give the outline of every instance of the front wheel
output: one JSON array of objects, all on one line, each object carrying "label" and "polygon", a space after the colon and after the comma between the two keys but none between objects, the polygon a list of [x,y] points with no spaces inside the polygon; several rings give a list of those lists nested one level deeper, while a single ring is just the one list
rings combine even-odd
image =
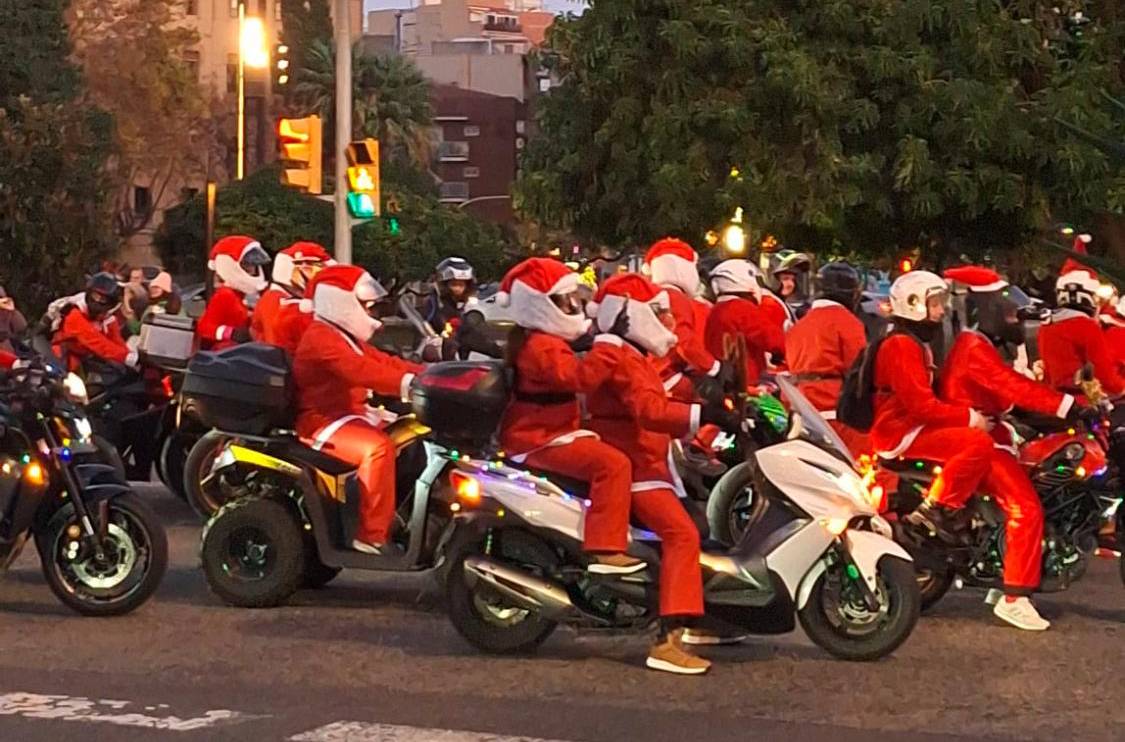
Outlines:
[{"label": "front wheel", "polygon": [[756,463],[751,459],[732,468],[715,484],[707,503],[707,519],[711,537],[728,547],[738,544],[749,528],[760,515],[759,511],[765,501],[756,491]]},{"label": "front wheel", "polygon": [[182,467],[181,481],[186,500],[199,517],[205,520],[216,514],[231,498],[232,492],[230,487],[221,475],[212,475],[211,470],[215,460],[222,452],[226,444],[230,440],[228,436],[213,430],[200,437],[191,448]]},{"label": "front wheel", "polygon": [[39,542],[44,576],[57,598],[74,611],[87,616],[113,616],[129,613],[144,603],[157,589],[167,568],[168,552],[166,534],[157,517],[145,503],[132,493],[114,497],[108,504],[104,538],[99,550],[70,533],[82,527],[72,504],[61,508],[36,537]]},{"label": "front wheel", "polygon": [[519,531],[502,531],[485,538],[473,540],[450,554],[450,569],[446,581],[447,608],[450,619],[458,633],[477,649],[490,654],[514,654],[532,652],[553,633],[558,624],[523,608],[511,604],[480,580],[471,587],[465,572],[465,559],[475,555],[484,555],[518,568],[538,573],[556,561],[553,554],[537,538]]},{"label": "front wheel", "polygon": [[879,609],[873,610],[867,605],[860,587],[848,573],[847,565],[837,562],[818,577],[807,603],[797,612],[802,627],[813,642],[838,658],[855,661],[872,661],[890,654],[911,634],[920,614],[920,598],[917,580],[912,563],[885,555],[878,563],[876,594]]},{"label": "front wheel", "polygon": [[203,531],[201,554],[202,567],[210,589],[225,602],[234,606],[252,608],[277,606],[284,602],[301,586],[305,576],[306,546],[298,518],[290,508],[278,501],[262,498],[243,498],[224,505],[211,519]]}]

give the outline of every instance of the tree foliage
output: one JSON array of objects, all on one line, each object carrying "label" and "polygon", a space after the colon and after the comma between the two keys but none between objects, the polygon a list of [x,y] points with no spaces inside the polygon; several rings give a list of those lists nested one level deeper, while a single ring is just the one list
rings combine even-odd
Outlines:
[{"label": "tree foliage", "polygon": [[[539,110],[541,135],[528,146],[517,191],[517,206],[530,217],[613,245],[640,243],[674,231],[697,241],[743,206],[756,237],[770,231],[792,246],[882,253],[919,246],[950,254],[1021,246],[1054,220],[1079,219],[1102,208],[1123,209],[1125,180],[1106,154],[1058,121],[1121,141],[1125,121],[1103,95],[1121,92],[1122,24],[1100,21],[1086,2],[1059,2],[1058,13],[1040,3],[979,0],[738,0],[593,0],[584,15],[556,22],[544,59],[561,81]],[[1074,29],[1078,9],[1094,20]]]},{"label": "tree foliage", "polygon": [[[280,41],[289,48],[288,55],[292,71],[300,70],[306,66],[309,50],[316,44],[330,44],[333,37],[333,27],[329,5],[329,0],[278,0],[281,4],[282,26]],[[291,83],[285,90],[287,104],[293,103],[295,89]]]},{"label": "tree foliage", "polygon": [[58,100],[72,98],[79,90],[80,78],[78,71],[66,60],[70,50],[66,26],[62,21],[64,12],[69,4],[68,0],[0,0],[0,36],[2,53],[0,57],[0,105],[7,105],[19,95],[33,95],[39,100]]},{"label": "tree foliage", "polygon": [[[353,231],[354,260],[384,279],[416,280],[427,277],[441,258],[453,254],[468,258],[485,277],[497,277],[502,266],[504,242],[498,228],[442,206],[430,189],[425,188],[426,181],[397,166],[384,172],[384,191],[395,196],[402,209],[397,216],[401,232],[392,236],[386,217],[358,226]],[[329,203],[308,197],[279,184],[277,169],[264,168],[243,181],[232,183],[220,189],[217,198],[216,238],[231,234],[251,234],[272,253],[298,240],[314,240],[331,249],[334,240],[333,209]],[[163,264],[177,274],[202,276],[205,262],[204,233],[204,202],[201,195],[168,211],[155,239]]]}]

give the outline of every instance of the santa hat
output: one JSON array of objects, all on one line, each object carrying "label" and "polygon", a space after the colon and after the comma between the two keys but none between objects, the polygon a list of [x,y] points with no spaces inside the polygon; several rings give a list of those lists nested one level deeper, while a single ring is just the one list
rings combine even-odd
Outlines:
[{"label": "santa hat", "polygon": [[217,241],[210,252],[208,264],[208,269],[214,272],[224,284],[244,294],[252,294],[262,291],[267,284],[263,276],[253,276],[242,269],[240,264],[254,249],[263,252],[260,242],[251,237],[240,235],[231,235]]},{"label": "santa hat", "polygon": [[655,242],[645,255],[643,270],[658,285],[675,287],[690,296],[695,296],[698,292],[700,282],[697,268],[698,256],[695,250],[687,243],[677,238],[668,237]]},{"label": "santa hat", "polygon": [[660,321],[653,309],[653,305],[657,305],[665,311],[669,311],[669,300],[667,292],[642,276],[631,273],[614,276],[604,283],[597,293],[594,300],[587,305],[587,313],[596,318],[596,324],[601,332],[608,334],[623,311],[628,319],[628,327],[625,338],[657,356],[665,356],[676,343],[676,335]]},{"label": "santa hat", "polygon": [[310,281],[306,291],[306,299],[301,300],[300,307],[303,312],[311,312],[317,317],[340,327],[360,341],[367,341],[383,324],[369,316],[362,302],[381,299],[387,293],[366,270],[354,265],[335,265],[324,268]]},{"label": "santa hat", "polygon": [[588,324],[584,316],[567,314],[551,300],[550,296],[570,294],[577,291],[579,284],[578,276],[560,262],[546,258],[532,258],[522,262],[510,270],[503,278],[496,299],[498,305],[512,308],[511,316],[514,322],[524,328],[538,330],[569,339],[575,339],[584,333]]},{"label": "santa hat", "polygon": [[946,280],[961,283],[968,287],[969,291],[975,293],[985,293],[999,291],[1011,285],[995,271],[985,267],[969,265],[948,269],[942,274]]},{"label": "santa hat", "polygon": [[1085,233],[1075,235],[1075,238],[1072,244],[1072,250],[1080,254],[1088,254],[1088,246],[1092,241],[1092,235]]},{"label": "santa hat", "polygon": [[173,284],[171,275],[166,271],[160,271],[154,279],[150,282],[149,286],[150,290],[154,288],[160,290],[169,295],[172,291]]},{"label": "santa hat", "polygon": [[275,255],[272,276],[273,282],[283,285],[288,285],[292,279],[292,275],[296,265],[304,263],[318,263],[328,266],[336,264],[322,245],[313,242],[299,241],[280,251]]}]

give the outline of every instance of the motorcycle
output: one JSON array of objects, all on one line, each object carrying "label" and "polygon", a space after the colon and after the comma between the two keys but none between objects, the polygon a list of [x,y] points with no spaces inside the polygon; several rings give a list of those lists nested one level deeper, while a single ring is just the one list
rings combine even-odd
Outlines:
[{"label": "motorcycle", "polygon": [[[870,493],[853,467],[844,445],[788,380],[778,380],[801,422],[797,438],[754,451],[763,515],[731,552],[705,551],[701,556],[707,617],[749,633],[776,634],[792,631],[798,619],[809,638],[832,655],[846,660],[875,660],[891,653],[911,634],[921,607],[910,555],[890,539],[890,526],[874,511]],[[584,485],[489,457],[459,459],[449,479],[458,499],[452,506],[454,531],[447,548],[445,585],[450,618],[457,631],[472,645],[490,654],[532,651],[561,624],[591,630],[642,630],[657,620],[659,558],[659,538],[641,529],[631,528],[629,553],[648,562],[646,571],[628,576],[597,576],[586,572],[581,533],[586,505]]]},{"label": "motorcycle", "polygon": [[167,568],[167,539],[161,523],[145,503],[134,494],[114,466],[105,463],[95,442],[91,425],[76,400],[86,396],[83,381],[73,374],[65,375],[49,362],[33,361],[23,367],[0,376],[0,570],[9,568],[33,535],[46,581],[58,600],[82,615],[99,616],[121,615],[136,609],[155,592]]}]

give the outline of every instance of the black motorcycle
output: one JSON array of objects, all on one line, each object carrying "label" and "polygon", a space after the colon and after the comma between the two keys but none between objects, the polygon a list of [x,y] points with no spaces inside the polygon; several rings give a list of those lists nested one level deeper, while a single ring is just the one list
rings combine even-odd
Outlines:
[{"label": "black motorcycle", "polygon": [[73,374],[66,375],[50,362],[35,361],[22,368],[0,374],[0,571],[7,569],[18,557],[30,536],[34,536],[46,581],[60,601],[80,614],[96,616],[122,615],[139,607],[155,592],[167,568],[167,535],[154,513],[131,489],[115,467],[105,462],[79,400],[85,396],[84,383]]}]

